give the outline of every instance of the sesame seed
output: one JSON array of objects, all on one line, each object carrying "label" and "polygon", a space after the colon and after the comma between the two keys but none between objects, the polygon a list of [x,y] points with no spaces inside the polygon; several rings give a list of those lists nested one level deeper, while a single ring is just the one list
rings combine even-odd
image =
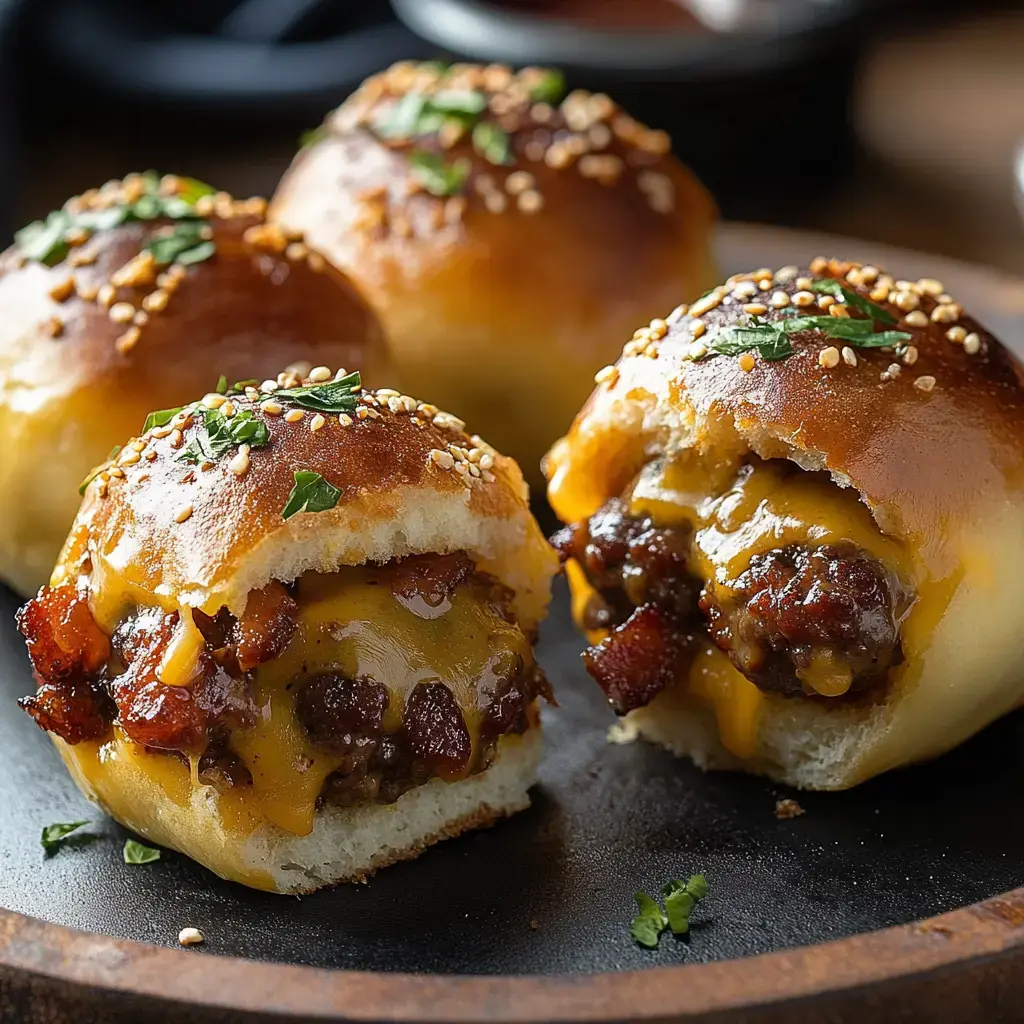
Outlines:
[{"label": "sesame seed", "polygon": [[284,417],[285,421],[291,423],[300,422],[304,417],[304,412],[299,409],[292,409],[287,412]]},{"label": "sesame seed", "polygon": [[76,286],[76,290],[79,297],[85,301],[91,302],[96,300],[98,296],[98,286],[87,284],[79,281]]},{"label": "sesame seed", "polygon": [[668,322],[661,318],[656,318],[650,322],[650,330],[654,339],[659,341],[668,331]]},{"label": "sesame seed", "polygon": [[758,290],[757,285],[753,280],[744,280],[735,286],[732,293],[735,298],[741,301],[752,298],[756,295]]},{"label": "sesame seed", "polygon": [[753,315],[759,315],[767,312],[767,307],[761,303],[748,303],[743,305],[744,312]]},{"label": "sesame seed", "polygon": [[310,381],[316,383],[325,382],[331,379],[333,375],[331,370],[325,366],[316,366],[309,371],[308,378]]},{"label": "sesame seed", "polygon": [[950,323],[958,319],[961,311],[955,304],[940,304],[935,307],[931,315],[931,321],[939,323]]},{"label": "sesame seed", "polygon": [[101,306],[110,307],[114,301],[116,294],[116,289],[108,283],[99,288],[97,292],[96,299]]},{"label": "sesame seed", "polygon": [[366,406],[362,406],[357,409],[355,414],[358,419],[362,420],[366,420],[370,411]]},{"label": "sesame seed", "polygon": [[68,276],[50,290],[49,294],[52,299],[57,302],[64,302],[68,299],[75,293],[76,285],[74,276]]},{"label": "sesame seed", "polygon": [[698,317],[712,310],[720,305],[722,300],[722,296],[716,289],[690,306],[689,312],[692,317]]},{"label": "sesame seed", "polygon": [[523,192],[518,196],[517,203],[518,208],[521,212],[529,214],[538,212],[543,208],[544,202],[542,194],[535,190],[528,190]]},{"label": "sesame seed", "polygon": [[442,429],[449,429],[458,432],[464,431],[466,423],[457,417],[445,412],[438,412],[433,419],[434,425]]},{"label": "sesame seed", "polygon": [[272,401],[265,401],[261,406],[261,411],[268,415],[275,416],[279,415],[283,412],[283,408],[279,403]]},{"label": "sesame seed", "polygon": [[780,309],[789,306],[790,302],[790,298],[786,292],[780,290],[773,293],[769,301],[771,306],[776,309]]},{"label": "sesame seed", "polygon": [[490,470],[495,465],[494,455],[490,452],[484,452],[479,459],[479,465],[482,471]]},{"label": "sesame seed", "polygon": [[698,360],[707,355],[708,349],[704,342],[696,341],[689,346],[688,353],[691,359]]},{"label": "sesame seed", "polygon": [[176,428],[177,429],[172,430],[169,440],[169,445],[173,448],[179,448],[183,442],[183,435],[181,430]]},{"label": "sesame seed", "polygon": [[311,432],[317,432],[325,426],[326,420],[324,416],[318,413],[310,420],[310,428]]},{"label": "sesame seed", "polygon": [[936,380],[934,376],[924,375],[917,378],[913,383],[914,387],[925,392],[929,392],[933,390],[936,384]]},{"label": "sesame seed", "polygon": [[318,253],[311,251],[307,258],[307,265],[314,273],[321,273],[326,269],[327,263],[325,257]]},{"label": "sesame seed", "polygon": [[111,466],[107,471],[110,477],[115,478],[122,479],[125,475],[122,469],[116,466]]},{"label": "sesame seed", "polygon": [[145,326],[149,320],[149,314],[142,310],[138,310],[134,315],[133,320],[134,324],[140,327]]},{"label": "sesame seed", "polygon": [[267,394],[272,393],[278,390],[279,386],[276,381],[267,379],[260,386],[260,391]]},{"label": "sesame seed", "polygon": [[233,457],[228,466],[229,470],[235,475],[240,477],[245,475],[248,471],[250,464],[250,446],[247,444],[242,444],[239,449],[238,453]]},{"label": "sesame seed", "polygon": [[930,321],[928,317],[922,310],[914,310],[906,315],[904,319],[907,325],[913,327],[926,327]]},{"label": "sesame seed", "polygon": [[829,264],[826,258],[818,256],[811,261],[809,268],[813,274],[822,275],[828,270]]},{"label": "sesame seed", "polygon": [[746,352],[741,354],[738,361],[740,367],[744,372],[749,373],[754,369],[755,363],[754,357],[750,352]]},{"label": "sesame seed", "polygon": [[432,449],[429,454],[429,458],[443,469],[450,470],[455,466],[455,460],[452,455],[448,452],[437,449]]},{"label": "sesame seed", "polygon": [[798,276],[799,272],[798,268],[794,265],[787,265],[777,270],[774,275],[774,279],[777,283],[784,284],[794,280]]},{"label": "sesame seed", "polygon": [[65,324],[57,315],[49,318],[46,324],[47,331],[51,337],[55,338],[61,336],[64,330]]},{"label": "sesame seed", "polygon": [[804,308],[814,304],[815,302],[815,297],[811,292],[802,290],[796,292],[792,298],[793,304],[799,307]]},{"label": "sesame seed", "polygon": [[877,279],[880,273],[877,267],[870,265],[866,265],[860,269],[860,279],[862,284],[867,286],[873,284]]},{"label": "sesame seed", "polygon": [[218,409],[227,402],[226,396],[218,393],[208,393],[202,398],[202,403],[206,408],[213,409]]},{"label": "sesame seed", "polygon": [[852,367],[856,367],[858,364],[857,356],[853,349],[849,346],[844,346],[841,351],[841,355],[845,364]]},{"label": "sesame seed", "polygon": [[795,287],[799,290],[809,291],[813,285],[813,279],[805,276],[796,277],[795,283]]},{"label": "sesame seed", "polygon": [[834,368],[840,363],[840,354],[839,349],[834,346],[830,346],[820,351],[818,357],[818,364],[824,368]]},{"label": "sesame seed", "polygon": [[964,351],[970,355],[980,352],[981,342],[980,335],[975,332],[970,332],[965,338],[963,342]]},{"label": "sesame seed", "polygon": [[133,349],[138,342],[141,336],[141,329],[137,326],[132,326],[123,334],[116,339],[115,346],[119,353],[125,354]]},{"label": "sesame seed", "polygon": [[155,427],[150,432],[151,436],[156,439],[161,439],[169,436],[173,429],[169,426],[165,426],[163,427]]},{"label": "sesame seed", "polygon": [[154,461],[157,457],[157,453],[154,449],[149,449],[145,451],[143,457],[148,461]]},{"label": "sesame seed", "polygon": [[966,329],[958,325],[950,328],[946,333],[946,337],[950,342],[957,343],[963,343],[967,335]]},{"label": "sesame seed", "polygon": [[126,449],[118,456],[118,463],[121,465],[132,465],[140,461],[141,456],[140,456],[139,452],[131,449]]},{"label": "sesame seed", "polygon": [[221,410],[223,416],[227,419],[233,418],[237,410],[234,402],[228,400],[222,405]]},{"label": "sesame seed", "polygon": [[342,412],[338,417],[339,423],[343,426],[350,426],[353,421],[351,416]]},{"label": "sesame seed", "polygon": [[833,296],[826,294],[818,296],[817,301],[817,306],[824,311],[831,311],[831,308],[837,303]]},{"label": "sesame seed", "polygon": [[850,316],[848,306],[840,303],[834,303],[829,309],[829,314],[837,318],[849,318]]},{"label": "sesame seed", "polygon": [[188,520],[193,515],[193,507],[191,504],[183,507],[175,514],[175,522],[181,524]]},{"label": "sesame seed", "polygon": [[127,323],[131,321],[135,314],[135,307],[126,302],[118,302],[111,306],[108,313],[110,320],[116,323]]},{"label": "sesame seed", "polygon": [[917,288],[924,294],[931,296],[937,296],[945,292],[945,288],[941,282],[935,279],[920,279],[917,283]]},{"label": "sesame seed", "polygon": [[204,942],[205,938],[202,932],[198,929],[194,927],[185,927],[178,933],[178,941],[181,946],[190,946],[200,944]]},{"label": "sesame seed", "polygon": [[688,313],[688,306],[685,304],[681,304],[674,309],[673,309],[666,319],[666,322],[671,325],[675,323]]},{"label": "sesame seed", "polygon": [[309,249],[303,242],[292,242],[286,247],[285,256],[287,260],[298,262],[306,259],[309,254]]},{"label": "sesame seed", "polygon": [[915,346],[912,345],[907,347],[902,357],[902,360],[905,365],[912,365],[916,363],[919,355],[918,350]]},{"label": "sesame seed", "polygon": [[526,171],[515,171],[508,175],[505,181],[505,188],[509,195],[518,195],[534,188],[536,181],[534,175]]}]

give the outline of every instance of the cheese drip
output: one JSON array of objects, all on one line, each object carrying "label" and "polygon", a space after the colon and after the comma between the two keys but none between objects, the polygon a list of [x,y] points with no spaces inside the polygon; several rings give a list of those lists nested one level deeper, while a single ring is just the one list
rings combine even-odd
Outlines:
[{"label": "cheese drip", "polygon": [[[649,516],[657,526],[687,525],[694,530],[689,559],[692,572],[725,588],[747,569],[753,556],[790,545],[854,544],[882,562],[902,580],[914,580],[917,569],[901,544],[883,535],[855,490],[840,488],[823,473],[802,472],[786,461],[757,461],[745,466],[735,459],[712,463],[688,451],[673,460],[652,463],[640,474],[628,498],[631,515]],[[757,753],[760,711],[770,698],[733,666],[727,656],[712,645],[701,648],[688,667],[685,688],[713,708],[723,743],[735,756],[748,760]],[[800,675],[803,682],[824,696],[838,696],[847,691],[851,680],[848,668],[819,657]]]},{"label": "cheese drip", "polygon": [[[350,678],[369,677],[387,687],[389,701],[382,728],[388,733],[401,727],[405,702],[419,682],[441,681],[449,687],[460,707],[476,754],[484,711],[498,686],[522,664],[532,660],[531,644],[521,632],[472,580],[460,586],[437,607],[398,601],[378,567],[347,567],[332,575],[308,573],[297,584],[298,620],[296,634],[284,652],[254,671],[252,690],[257,716],[254,726],[233,730],[228,747],[242,759],[252,776],[252,784],[221,792],[199,783],[196,766],[171,755],[149,752],[128,740],[120,730],[105,744],[81,744],[73,750],[78,773],[109,806],[112,787],[133,786],[133,780],[152,782],[181,807],[198,798],[216,800],[226,834],[241,838],[268,822],[300,837],[312,832],[317,800],[327,777],[339,767],[343,757],[326,753],[313,745],[295,716],[295,683],[321,673],[337,673]],[[191,613],[185,608],[181,618],[191,624]],[[136,826],[145,832],[148,823],[139,820]]]}]

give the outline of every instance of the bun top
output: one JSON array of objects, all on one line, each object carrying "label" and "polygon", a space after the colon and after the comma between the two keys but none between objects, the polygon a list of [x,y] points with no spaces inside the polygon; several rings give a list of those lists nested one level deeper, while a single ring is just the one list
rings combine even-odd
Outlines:
[{"label": "bun top", "polygon": [[[348,156],[342,173],[323,185],[352,194],[324,227],[341,250],[346,248],[342,220],[371,237],[395,240],[450,238],[473,209],[495,215],[514,210],[530,215],[545,213],[543,220],[557,226],[551,233],[564,232],[573,219],[614,217],[619,247],[633,237],[657,237],[680,225],[672,213],[684,208],[698,237],[713,219],[714,207],[704,190],[670,153],[670,136],[637,122],[606,95],[577,90],[567,94],[560,71],[533,67],[514,72],[506,66],[403,62],[369,79],[312,134],[297,166],[336,146]],[[292,220],[304,197],[292,194],[287,177],[275,200],[270,216]],[[333,257],[333,244],[324,250]]]},{"label": "bun top", "polygon": [[764,458],[789,458],[807,469],[826,469],[839,485],[856,487],[884,532],[909,541],[931,571],[943,575],[963,559],[962,539],[1024,499],[1024,369],[936,280],[900,281],[874,267],[817,257],[806,271],[793,267],[737,275],[698,300],[637,331],[617,363],[597,373],[598,386],[565,437],[554,446],[546,461],[550,500],[567,522],[589,516],[606,498],[620,492],[652,454],[694,449],[708,455],[750,450]]},{"label": "bun top", "polygon": [[54,583],[83,571],[91,574],[94,600],[102,601],[104,580],[116,576],[118,593],[134,590],[151,602],[198,607],[212,613],[224,605],[240,614],[250,591],[274,579],[289,581],[307,571],[334,572],[341,565],[388,560],[408,554],[465,550],[517,593],[514,605],[524,625],[533,626],[544,613],[556,560],[527,507],[525,485],[517,465],[465,430],[458,418],[391,390],[362,391],[359,376],[318,366],[303,380],[285,372],[275,381],[242,383],[182,408],[153,413],[142,436],[132,440],[92,480],[53,579]]}]

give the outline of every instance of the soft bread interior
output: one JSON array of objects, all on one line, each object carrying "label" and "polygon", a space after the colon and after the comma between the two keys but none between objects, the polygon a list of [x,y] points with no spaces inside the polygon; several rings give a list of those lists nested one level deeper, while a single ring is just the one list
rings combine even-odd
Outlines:
[{"label": "soft bread interior", "polygon": [[434,779],[405,793],[393,804],[343,808],[328,806],[318,811],[311,834],[299,837],[265,822],[241,842],[226,826],[214,788],[200,785],[176,799],[128,758],[113,759],[96,772],[93,750],[82,744],[72,747],[55,738],[59,752],[82,791],[120,823],[159,844],[188,855],[220,875],[266,891],[298,894],[341,882],[362,881],[377,870],[397,861],[414,858],[431,844],[492,823],[529,806],[528,790],[534,780],[542,744],[540,728],[535,725],[520,736],[502,737],[495,761],[486,771],[451,784]]}]

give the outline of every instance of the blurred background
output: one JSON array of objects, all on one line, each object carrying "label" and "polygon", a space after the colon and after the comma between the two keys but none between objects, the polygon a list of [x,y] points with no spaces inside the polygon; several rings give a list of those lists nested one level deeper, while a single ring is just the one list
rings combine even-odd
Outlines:
[{"label": "blurred background", "polygon": [[0,225],[4,234],[60,205],[67,196],[126,172],[148,168],[192,174],[237,194],[269,194],[291,158],[301,132],[314,126],[367,75],[398,59],[410,57],[559,64],[572,84],[609,92],[640,118],[671,132],[677,152],[704,178],[728,218],[823,229],[976,260],[1024,273],[1024,235],[1014,171],[1024,132],[1024,9],[1021,4],[930,0],[0,0]]}]

